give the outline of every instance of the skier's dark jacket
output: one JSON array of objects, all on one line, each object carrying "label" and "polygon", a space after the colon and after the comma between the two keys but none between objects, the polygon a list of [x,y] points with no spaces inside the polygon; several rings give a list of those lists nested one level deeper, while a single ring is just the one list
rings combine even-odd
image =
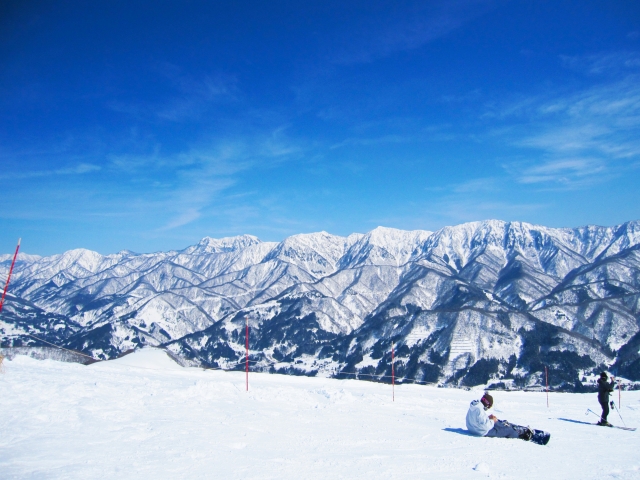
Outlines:
[{"label": "skier's dark jacket", "polygon": [[610,392],[613,392],[614,386],[615,384],[613,380],[609,382],[604,378],[599,378],[597,382],[598,386],[598,399],[600,403],[608,403],[609,396]]}]

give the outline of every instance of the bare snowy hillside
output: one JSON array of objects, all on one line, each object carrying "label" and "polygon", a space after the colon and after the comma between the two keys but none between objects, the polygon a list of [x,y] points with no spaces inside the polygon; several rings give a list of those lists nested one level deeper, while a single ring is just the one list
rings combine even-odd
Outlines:
[{"label": "bare snowy hillside", "polygon": [[[144,349],[117,360],[86,366],[18,356],[5,362],[4,373],[0,375],[0,432],[0,470],[2,478],[111,478],[338,479],[444,479],[503,478],[561,480],[569,479],[640,478],[639,434],[590,424],[598,419],[585,416],[586,409],[598,410],[595,394],[550,393],[548,409],[544,392],[494,392],[494,414],[500,418],[551,432],[550,444],[542,446],[516,439],[481,438],[468,435],[464,420],[470,402],[483,394],[481,389],[470,390],[413,385],[396,386],[394,402],[389,384],[251,373],[249,392],[245,391],[245,374],[179,367],[160,350]],[[628,425],[640,425],[640,392],[623,392],[621,413]],[[614,411],[609,418],[615,424],[621,424]]]}]

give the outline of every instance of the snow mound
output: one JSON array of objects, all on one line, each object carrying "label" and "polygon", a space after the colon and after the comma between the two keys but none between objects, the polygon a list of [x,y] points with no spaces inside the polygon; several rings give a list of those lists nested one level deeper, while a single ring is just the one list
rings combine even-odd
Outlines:
[{"label": "snow mound", "polygon": [[116,359],[105,362],[97,363],[92,365],[114,365],[134,367],[158,370],[181,370],[184,368],[179,365],[162,349],[149,347],[137,350],[132,353]]}]

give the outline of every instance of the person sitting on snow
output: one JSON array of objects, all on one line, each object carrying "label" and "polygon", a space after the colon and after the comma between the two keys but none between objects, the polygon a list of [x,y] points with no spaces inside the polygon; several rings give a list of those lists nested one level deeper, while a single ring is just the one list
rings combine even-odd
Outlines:
[{"label": "person sitting on snow", "polygon": [[597,382],[598,386],[598,402],[600,403],[602,410],[601,420],[596,424],[603,426],[608,426],[610,425],[607,420],[607,417],[609,413],[609,395],[613,391],[615,383],[615,377],[611,375],[611,382],[607,382],[607,376],[606,372],[602,372]]},{"label": "person sitting on snow", "polygon": [[466,417],[466,425],[468,430],[473,434],[479,436],[505,438],[518,438],[529,441],[532,437],[534,433],[530,428],[511,424],[505,420],[500,420],[492,414],[489,415],[485,412],[493,406],[493,399],[491,395],[485,392],[481,399],[472,401]]}]

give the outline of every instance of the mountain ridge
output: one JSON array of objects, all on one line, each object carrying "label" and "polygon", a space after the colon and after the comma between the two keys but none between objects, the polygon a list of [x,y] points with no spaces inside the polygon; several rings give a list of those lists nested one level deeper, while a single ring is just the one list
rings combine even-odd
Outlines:
[{"label": "mountain ridge", "polygon": [[[638,357],[630,348],[640,334],[640,222],[632,221],[611,227],[552,228],[520,222],[489,220],[445,227],[435,232],[422,230],[408,231],[379,227],[367,233],[343,237],[323,232],[295,235],[278,242],[263,242],[251,234],[212,240],[209,236],[182,250],[144,254],[123,251],[106,256],[82,248],[47,257],[23,256],[16,266],[10,292],[31,309],[10,307],[0,323],[3,346],[35,344],[25,333],[37,333],[49,341],[88,352],[97,358],[110,358],[139,345],[165,346],[188,363],[209,366],[228,365],[243,349],[242,325],[247,315],[253,324],[256,368],[293,373],[338,376],[350,369],[383,378],[390,368],[388,346],[392,340],[399,345],[397,370],[410,379],[464,385],[479,381],[522,386],[539,384],[542,361],[552,366],[562,384],[578,385],[583,374],[607,366],[640,381]],[[56,330],[51,326],[50,315],[66,319],[67,328]],[[8,255],[0,256],[0,271],[6,275]]]}]

